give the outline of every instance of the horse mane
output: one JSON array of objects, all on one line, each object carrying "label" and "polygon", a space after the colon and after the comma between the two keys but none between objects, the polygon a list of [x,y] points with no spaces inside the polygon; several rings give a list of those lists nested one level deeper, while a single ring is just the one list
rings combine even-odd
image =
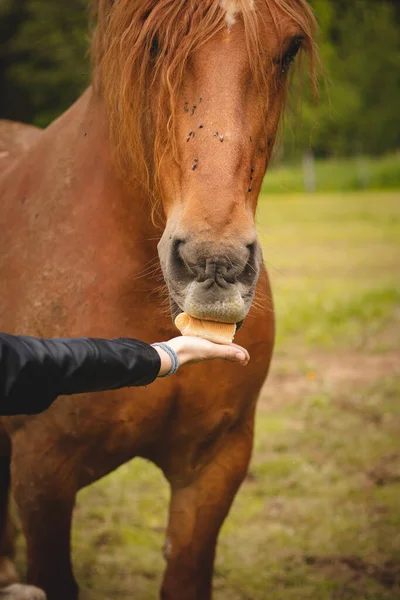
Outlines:
[{"label": "horse mane", "polygon": [[[159,199],[159,168],[165,153],[177,157],[175,110],[178,103],[184,104],[180,92],[188,59],[205,43],[226,26],[226,10],[231,3],[241,11],[239,16],[243,21],[249,62],[255,81],[267,92],[267,75],[263,66],[263,54],[258,33],[258,19],[253,0],[153,0],[94,0],[94,11],[97,22],[92,43],[93,86],[96,92],[104,98],[107,107],[112,147],[117,165],[125,180],[130,181],[135,178],[149,190],[155,200]],[[268,6],[274,5],[292,18],[304,32],[303,48],[310,57],[310,69],[311,79],[315,84],[315,48],[313,39],[316,23],[312,12],[306,0],[255,0]],[[150,98],[156,98],[155,122],[150,110]]]}]

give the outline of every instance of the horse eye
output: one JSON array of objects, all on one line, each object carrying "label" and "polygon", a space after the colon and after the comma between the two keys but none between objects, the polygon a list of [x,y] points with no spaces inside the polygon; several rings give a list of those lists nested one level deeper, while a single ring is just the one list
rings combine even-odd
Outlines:
[{"label": "horse eye", "polygon": [[289,49],[284,53],[280,62],[281,70],[282,75],[287,73],[291,64],[294,60],[300,49],[304,38],[301,36],[297,36],[299,37],[294,38],[291,43]]}]

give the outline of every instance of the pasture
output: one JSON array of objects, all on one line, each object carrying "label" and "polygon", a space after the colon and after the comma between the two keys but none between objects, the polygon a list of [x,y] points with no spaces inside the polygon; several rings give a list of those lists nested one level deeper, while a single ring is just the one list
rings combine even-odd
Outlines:
[{"label": "pasture", "polygon": [[[399,192],[366,192],[309,196],[261,195],[258,213],[258,228],[273,286],[278,324],[277,343],[271,373],[259,403],[256,440],[251,468],[221,533],[215,575],[216,600],[390,600],[400,597],[400,353],[400,288],[399,284],[400,196]],[[79,494],[75,512],[73,538],[75,571],[79,581],[102,600],[149,600],[157,597],[164,562],[161,554],[169,489],[154,466],[137,459]],[[19,564],[23,569],[22,538],[19,538]]]},{"label": "pasture", "polygon": [[[400,153],[376,157],[365,156],[317,159],[314,164],[315,190],[320,193],[333,192],[356,191],[361,189],[378,190],[395,190],[400,188]],[[264,192],[271,194],[283,194],[302,193],[304,189],[304,174],[302,164],[285,161],[284,163],[272,163],[269,169],[268,176],[264,179],[263,188]]]}]

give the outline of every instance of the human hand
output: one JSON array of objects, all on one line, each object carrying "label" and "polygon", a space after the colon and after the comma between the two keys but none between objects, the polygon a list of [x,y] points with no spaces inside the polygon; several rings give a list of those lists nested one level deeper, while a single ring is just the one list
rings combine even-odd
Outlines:
[{"label": "human hand", "polygon": [[[228,345],[215,344],[201,338],[189,336],[179,336],[166,342],[177,354],[180,367],[187,364],[191,364],[219,358],[233,362],[237,362],[243,366],[246,366],[250,359],[248,351],[244,348],[236,344]],[[165,375],[171,368],[172,362],[168,354],[161,348],[157,346],[155,348],[159,355],[161,360],[161,366],[159,376]]]}]

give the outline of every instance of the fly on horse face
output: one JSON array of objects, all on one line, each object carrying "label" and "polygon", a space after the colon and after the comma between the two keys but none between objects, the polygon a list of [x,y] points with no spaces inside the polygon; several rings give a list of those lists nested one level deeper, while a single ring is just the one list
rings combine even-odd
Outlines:
[{"label": "fly on horse face", "polygon": [[[252,448],[256,401],[268,370],[273,346],[274,324],[271,294],[255,229],[255,211],[262,181],[269,162],[285,97],[289,67],[302,47],[313,57],[313,16],[304,0],[97,0],[97,23],[92,46],[93,84],[71,108],[44,131],[32,137],[32,144],[6,165],[0,180],[0,327],[5,331],[45,337],[55,336],[132,337],[152,342],[176,336],[172,318],[183,311],[203,320],[241,324],[236,340],[250,351],[251,361],[246,369],[227,363],[197,365],[148,387],[60,398],[46,412],[36,416],[0,419],[0,585],[7,586],[15,580],[11,529],[7,511],[9,486],[15,498],[27,544],[27,585],[9,587],[8,600],[44,598],[33,585],[45,591],[49,600],[77,600],[79,592],[71,564],[70,530],[76,492],[138,455],[156,463],[170,485],[171,497],[165,547],[166,570],[160,596],[165,600],[210,600],[217,535],[247,470]],[[163,287],[154,275],[154,265],[161,265]]]}]

